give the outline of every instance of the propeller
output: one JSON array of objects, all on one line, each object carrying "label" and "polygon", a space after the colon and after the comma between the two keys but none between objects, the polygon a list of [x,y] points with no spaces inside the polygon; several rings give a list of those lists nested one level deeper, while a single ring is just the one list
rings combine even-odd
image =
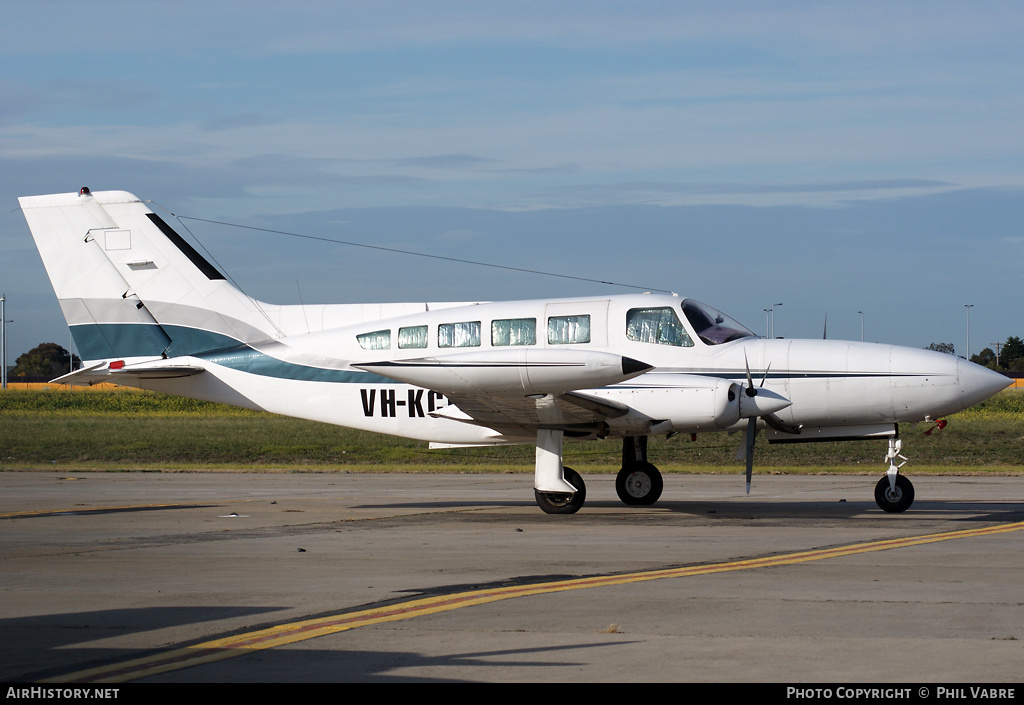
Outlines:
[{"label": "propeller", "polygon": [[764,388],[765,383],[771,364],[767,365],[763,377],[759,386],[755,387],[752,378],[746,352],[744,353],[747,383],[740,401],[740,416],[748,418],[743,449],[746,467],[746,494],[750,493],[753,464],[753,453],[757,430],[757,418],[764,417],[767,421],[775,412],[792,405],[789,400],[776,393]]},{"label": "propeller", "polygon": [[[757,431],[757,416],[751,415],[748,420],[745,436],[746,492],[749,496],[752,476],[754,447]],[[746,396],[752,398],[757,396],[758,390],[753,385],[749,364],[746,353],[744,352],[746,370],[747,384],[745,391]],[[767,376],[767,368],[762,383],[762,387]]]}]

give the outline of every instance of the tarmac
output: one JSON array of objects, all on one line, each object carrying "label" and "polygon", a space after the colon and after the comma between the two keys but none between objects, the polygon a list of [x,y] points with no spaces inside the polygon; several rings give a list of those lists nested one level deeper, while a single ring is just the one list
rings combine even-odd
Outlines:
[{"label": "tarmac", "polygon": [[745,496],[742,475],[666,475],[664,496],[654,507],[627,507],[616,500],[613,475],[587,475],[588,502],[577,515],[550,517],[536,508],[529,474],[181,473],[0,472],[0,680],[6,683],[501,682],[924,683],[1017,683],[1024,667],[1024,477],[913,477],[917,499],[906,514],[885,514],[872,501],[876,476],[754,476],[752,493]]}]

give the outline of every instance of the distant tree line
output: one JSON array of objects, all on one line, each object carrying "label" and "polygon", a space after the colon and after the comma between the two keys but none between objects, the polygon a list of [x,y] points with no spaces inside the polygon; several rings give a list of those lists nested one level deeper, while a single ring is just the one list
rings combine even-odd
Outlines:
[{"label": "distant tree line", "polygon": [[1010,336],[1006,342],[999,346],[998,361],[996,352],[986,346],[979,354],[971,356],[971,361],[1001,372],[1024,372],[1024,341],[1019,337]]},{"label": "distant tree line", "polygon": [[77,370],[81,365],[81,361],[77,355],[72,356],[68,351],[59,345],[53,342],[40,344],[17,358],[15,367],[8,372],[8,378],[45,377],[49,380],[70,372],[72,362]]},{"label": "distant tree line", "polygon": [[[993,370],[1012,376],[1016,374],[1024,373],[1024,341],[1019,337],[1011,336],[1005,342],[998,345],[998,356],[996,351],[988,347],[984,348],[980,353],[971,356],[970,361]],[[953,343],[931,343],[926,349],[955,354],[955,349]]]}]

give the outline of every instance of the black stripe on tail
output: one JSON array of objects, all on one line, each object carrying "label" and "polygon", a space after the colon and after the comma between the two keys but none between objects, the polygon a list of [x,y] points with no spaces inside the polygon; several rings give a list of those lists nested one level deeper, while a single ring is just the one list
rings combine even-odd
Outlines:
[{"label": "black stripe on tail", "polygon": [[179,235],[155,213],[150,212],[146,214],[149,218],[178,249],[210,280],[225,280],[224,276],[197,251]]}]

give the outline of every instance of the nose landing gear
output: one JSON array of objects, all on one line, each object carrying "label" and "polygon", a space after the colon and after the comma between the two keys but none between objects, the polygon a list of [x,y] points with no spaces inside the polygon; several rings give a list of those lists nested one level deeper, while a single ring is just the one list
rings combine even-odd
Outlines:
[{"label": "nose landing gear", "polygon": [[[889,468],[886,475],[880,479],[875,488],[875,501],[882,510],[891,513],[899,513],[907,510],[913,503],[915,494],[913,485],[910,480],[897,472],[907,463],[907,458],[900,453],[902,449],[902,440],[894,438],[889,438],[889,449],[885,459],[889,461]],[[896,458],[902,458],[904,462],[896,465]]]}]

